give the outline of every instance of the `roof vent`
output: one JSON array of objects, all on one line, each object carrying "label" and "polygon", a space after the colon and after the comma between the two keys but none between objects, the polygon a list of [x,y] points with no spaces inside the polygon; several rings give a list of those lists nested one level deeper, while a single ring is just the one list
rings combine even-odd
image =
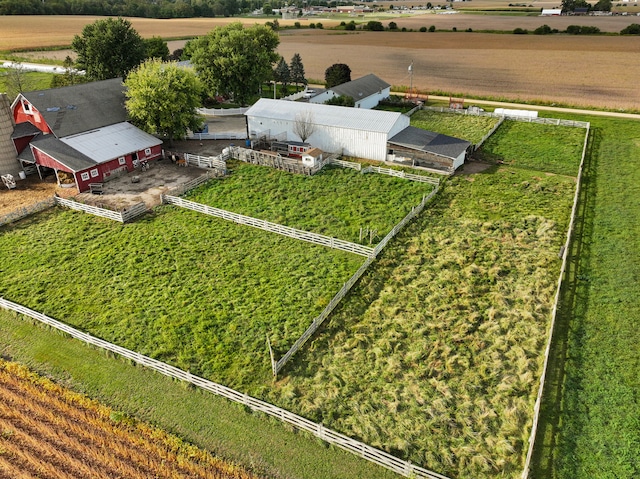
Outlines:
[{"label": "roof vent", "polygon": [[60,107],[49,107],[45,110],[48,112],[56,112],[60,110]]},{"label": "roof vent", "polygon": [[67,105],[66,108],[68,110],[76,110],[77,108],[77,106],[75,105]]}]

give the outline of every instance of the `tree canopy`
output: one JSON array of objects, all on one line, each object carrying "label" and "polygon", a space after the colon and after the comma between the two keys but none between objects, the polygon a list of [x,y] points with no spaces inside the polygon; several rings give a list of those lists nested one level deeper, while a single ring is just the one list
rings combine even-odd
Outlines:
[{"label": "tree canopy", "polygon": [[188,129],[193,131],[201,129],[202,119],[197,113],[196,109],[200,106],[202,87],[194,71],[178,67],[175,62],[163,63],[157,59],[149,59],[130,73],[125,82],[127,99],[125,104],[129,114],[134,123],[149,133],[162,135],[168,138],[170,146],[174,139],[181,139],[185,137]]},{"label": "tree canopy", "polygon": [[569,12],[573,12],[577,8],[586,8],[590,9],[591,5],[585,0],[562,0],[561,5],[562,3],[562,13]]},{"label": "tree canopy", "polygon": [[351,81],[351,70],[349,66],[341,63],[337,63],[330,66],[325,72],[325,79],[326,87],[330,88],[337,85]]},{"label": "tree canopy", "polygon": [[295,53],[292,58],[290,64],[289,70],[290,70],[291,81],[297,85],[300,84],[306,84],[307,82],[305,75],[304,67],[301,58],[300,54]]},{"label": "tree canopy", "polygon": [[242,105],[248,104],[250,98],[260,90],[261,84],[272,79],[272,65],[281,58],[275,51],[279,43],[278,35],[270,28],[261,25],[245,28],[241,23],[237,22],[213,30],[205,36],[196,39],[188,43],[185,50],[190,56],[192,62],[204,83],[215,94],[223,94],[229,96]]},{"label": "tree canopy", "polygon": [[72,47],[77,55],[76,66],[86,71],[87,77],[91,80],[102,80],[119,77],[125,77],[129,71],[138,65],[145,57],[145,46],[143,40],[128,20],[121,18],[108,18],[99,20],[84,27],[81,35],[77,35],[73,38]]},{"label": "tree canopy", "polygon": [[145,58],[158,58],[164,61],[168,60],[170,54],[168,46],[166,42],[162,38],[157,36],[153,36],[152,38],[145,39],[143,40],[145,48]]}]

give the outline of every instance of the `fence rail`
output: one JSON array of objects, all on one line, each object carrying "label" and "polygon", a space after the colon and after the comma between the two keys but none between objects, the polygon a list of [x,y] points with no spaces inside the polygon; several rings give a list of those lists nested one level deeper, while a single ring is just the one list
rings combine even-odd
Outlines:
[{"label": "fence rail", "polygon": [[508,120],[534,123],[555,125],[564,126],[584,128],[589,128],[589,122],[549,118],[535,118],[497,114],[492,112],[470,111],[467,109],[454,109],[443,107],[433,107],[423,106],[421,109],[446,113],[451,113],[474,116],[482,116],[498,118],[504,118]]},{"label": "fence rail", "polygon": [[11,310],[66,333],[74,338],[102,349],[112,352],[162,374],[177,379],[182,380],[215,394],[244,405],[255,411],[259,411],[297,428],[308,432],[322,440],[395,472],[406,477],[421,479],[449,479],[447,477],[401,460],[390,454],[348,437],[295,414],[217,383],[208,380],[167,364],[95,337],[75,329],[46,315],[0,297],[0,307]]},{"label": "fence rail", "polygon": [[186,200],[178,197],[167,195],[163,195],[163,202],[181,207],[244,225],[250,226],[289,237],[368,257],[373,254],[374,250],[373,248],[330,237],[285,226],[221,209]]},{"label": "fence rail", "polygon": [[124,223],[130,221],[143,214],[148,210],[146,204],[142,202],[134,205],[123,211],[114,211],[89,205],[66,199],[58,197],[55,197],[55,203],[58,205],[85,212],[86,213]]},{"label": "fence rail", "polygon": [[[181,185],[172,188],[167,191],[172,195],[180,196],[189,191],[197,187],[206,182],[215,176],[211,171],[207,171],[206,174],[193,179]],[[165,196],[161,195],[161,200]]]},{"label": "fence rail", "polygon": [[349,168],[354,169],[360,171],[362,170],[362,165],[361,163],[345,161],[346,160],[340,160],[336,158],[332,158],[327,161],[327,163],[339,166],[346,168]]},{"label": "fence rail", "polygon": [[224,153],[214,157],[213,156],[207,157],[192,154],[188,153],[184,153],[184,157],[186,165],[191,166],[196,166],[202,168],[208,168],[217,170],[225,174],[227,170],[226,165],[226,161],[229,157],[229,155]]},{"label": "fence rail", "polygon": [[535,445],[540,411],[547,372],[549,364],[549,358],[558,310],[558,305],[566,271],[569,254],[577,212],[583,172],[591,124],[587,123],[585,138],[581,160],[579,168],[573,204],[565,243],[563,247],[561,269],[558,280],[556,289],[548,335],[544,356],[543,368],[540,380],[539,388],[534,407],[534,414],[525,464],[522,474],[522,479],[528,479],[531,462]]},{"label": "fence rail", "polygon": [[440,178],[434,178],[426,176],[418,175],[407,173],[405,171],[379,167],[375,166],[368,166],[362,170],[363,175],[364,174],[372,172],[401,178],[406,179],[412,181],[428,183],[437,186],[440,182]]},{"label": "fence rail", "polygon": [[484,143],[500,126],[505,121],[505,117],[503,116],[501,117],[500,117],[498,122],[485,134],[479,142],[474,145],[473,146],[473,150],[476,151],[481,147]]},{"label": "fence rail", "polygon": [[324,166],[324,162],[319,165],[312,167],[304,166],[300,160],[283,157],[277,153],[255,150],[239,147],[232,147],[230,153],[233,158],[243,162],[262,166],[266,166],[293,173],[299,174],[312,175],[316,173]]},{"label": "fence rail", "polygon": [[7,214],[0,217],[0,226],[17,221],[31,215],[52,207],[55,206],[55,199],[56,198],[52,197],[45,200],[39,202],[13,211]]},{"label": "fence rail", "polygon": [[228,132],[193,132],[188,135],[188,139],[207,140],[245,140],[247,136],[246,132],[232,131]]}]

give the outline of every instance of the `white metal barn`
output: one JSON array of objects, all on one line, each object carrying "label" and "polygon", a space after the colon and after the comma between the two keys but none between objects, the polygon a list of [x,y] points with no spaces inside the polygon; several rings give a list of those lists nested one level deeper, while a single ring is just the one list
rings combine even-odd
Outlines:
[{"label": "white metal barn", "polygon": [[386,159],[388,140],[395,135],[409,126],[410,121],[409,117],[396,112],[383,111],[278,100],[266,99],[262,98],[251,107],[246,113],[249,135],[253,140],[262,136],[291,141],[301,141],[300,136],[296,134],[296,124],[306,118],[311,125],[312,134],[305,141],[325,152],[332,153],[341,153],[348,156],[381,161]]}]

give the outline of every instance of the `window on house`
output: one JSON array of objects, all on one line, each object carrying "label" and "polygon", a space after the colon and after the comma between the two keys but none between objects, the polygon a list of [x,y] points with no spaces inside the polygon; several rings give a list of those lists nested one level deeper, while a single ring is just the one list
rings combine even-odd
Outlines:
[{"label": "window on house", "polygon": [[84,181],[88,181],[90,177],[88,172],[84,172],[82,173],[81,174],[81,179]]},{"label": "window on house", "polygon": [[145,151],[145,155],[149,156],[150,154],[151,156],[151,148],[147,148],[143,151]]},{"label": "window on house", "polygon": [[91,171],[90,169],[91,177],[93,178],[98,177],[99,173],[98,174],[98,169],[92,169]]},{"label": "window on house", "polygon": [[123,157],[119,157],[118,159],[119,165],[124,165],[126,164],[126,160],[124,156]]}]

